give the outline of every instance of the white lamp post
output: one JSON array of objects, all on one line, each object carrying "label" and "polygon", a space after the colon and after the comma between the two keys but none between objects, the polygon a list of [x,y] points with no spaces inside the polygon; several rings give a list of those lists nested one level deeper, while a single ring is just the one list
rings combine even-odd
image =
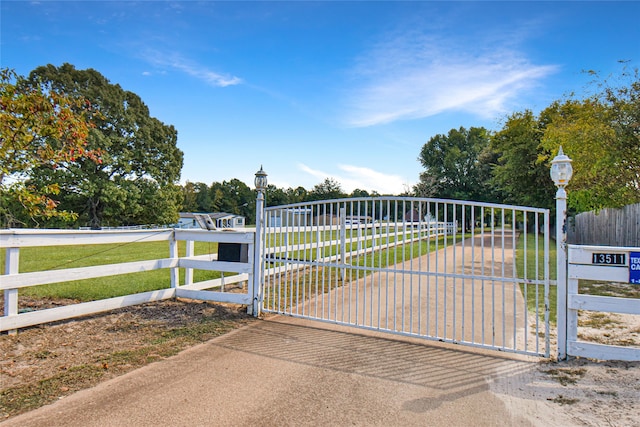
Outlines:
[{"label": "white lamp post", "polygon": [[251,292],[253,296],[252,314],[259,317],[262,300],[262,254],[263,236],[262,232],[264,220],[264,211],[265,191],[268,185],[267,174],[261,166],[260,170],[256,172],[254,182],[257,193],[256,206],[256,225],[254,251],[253,282]]},{"label": "white lamp post", "polygon": [[573,169],[571,165],[572,160],[563,152],[562,147],[560,147],[557,155],[551,162],[551,168],[550,172],[551,178],[558,189],[556,193],[556,249],[557,257],[557,290],[558,360],[566,360],[567,328],[566,320],[567,304],[567,249],[566,245],[567,229],[567,195],[565,188],[571,178],[573,173]]}]

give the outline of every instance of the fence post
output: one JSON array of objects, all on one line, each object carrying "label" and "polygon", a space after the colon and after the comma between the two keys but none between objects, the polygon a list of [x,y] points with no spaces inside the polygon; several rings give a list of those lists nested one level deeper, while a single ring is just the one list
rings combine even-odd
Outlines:
[{"label": "fence post", "polygon": [[563,153],[562,147],[560,147],[557,155],[551,162],[550,176],[558,189],[556,193],[556,250],[557,272],[557,329],[558,351],[557,360],[565,360],[567,357],[567,246],[566,242],[567,234],[567,195],[565,188],[572,176],[573,172],[571,164],[571,159]]},{"label": "fence post", "polygon": [[567,332],[567,267],[566,244],[566,192],[563,188],[559,188],[556,194],[556,245],[557,277],[557,322],[558,360],[562,360],[566,359]]},{"label": "fence post", "polygon": [[[6,253],[4,274],[8,275],[13,274],[19,274],[19,248],[15,247],[6,248]],[[18,315],[18,289],[6,289],[4,292],[4,316]],[[17,334],[17,330],[9,330],[8,334],[12,335]]]},{"label": "fence post", "polygon": [[[179,258],[178,242],[176,238],[175,228],[171,234],[169,242],[169,250],[170,254],[169,255],[171,259],[175,259]],[[172,267],[170,274],[170,280],[171,288],[177,288],[179,284],[179,267]]]},{"label": "fence post", "polygon": [[261,313],[263,294],[262,282],[263,280],[262,267],[263,263],[262,256],[262,251],[264,243],[263,235],[264,221],[264,217],[265,197],[264,193],[267,187],[267,175],[261,166],[260,170],[256,173],[254,182],[257,193],[256,204],[256,226],[254,243],[253,278],[252,291],[253,299],[252,312],[253,316],[258,317]]}]

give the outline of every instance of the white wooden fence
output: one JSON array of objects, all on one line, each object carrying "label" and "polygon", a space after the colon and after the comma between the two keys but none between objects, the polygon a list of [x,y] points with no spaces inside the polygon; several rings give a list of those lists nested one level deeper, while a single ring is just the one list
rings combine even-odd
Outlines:
[{"label": "white wooden fence", "polygon": [[567,318],[567,333],[566,354],[570,356],[577,356],[605,360],[617,360],[636,361],[640,360],[640,347],[626,347],[593,343],[578,340],[578,311],[583,310],[640,315],[640,299],[610,297],[582,294],[578,293],[578,283],[580,279],[627,283],[630,278],[630,253],[640,252],[640,248],[599,246],[590,246],[568,245]]},{"label": "white wooden fence", "polygon": [[[0,248],[6,248],[4,274],[1,278],[0,289],[4,291],[4,316],[0,317],[0,331],[11,331],[33,325],[77,317],[128,306],[177,297],[248,305],[250,313],[255,309],[254,287],[254,260],[255,230],[219,231],[170,229],[135,231],[16,230],[0,230]],[[171,269],[170,282],[167,287],[159,290],[23,313],[18,313],[18,290],[25,287],[155,270]],[[97,244],[130,243],[141,242],[168,241],[169,258],[76,268],[21,273],[19,269],[20,248],[31,247]],[[244,262],[218,261],[216,254],[194,256],[195,241],[247,245],[248,261]],[[193,282],[193,269],[237,273],[227,278],[198,282]],[[247,281],[247,293],[235,293],[207,290],[221,287],[224,283],[228,284]],[[186,241],[186,254],[181,258],[178,253],[178,241]],[[179,268],[185,268],[184,286],[179,284]]]}]

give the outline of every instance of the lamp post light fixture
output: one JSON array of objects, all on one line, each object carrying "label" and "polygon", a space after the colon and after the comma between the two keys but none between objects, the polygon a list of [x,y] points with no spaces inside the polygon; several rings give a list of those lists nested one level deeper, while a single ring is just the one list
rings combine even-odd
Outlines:
[{"label": "lamp post light fixture", "polygon": [[264,191],[267,187],[268,183],[267,178],[267,173],[263,170],[262,165],[259,171],[255,173],[255,178],[254,182],[256,190],[259,192],[264,192]]},{"label": "lamp post light fixture", "polygon": [[558,189],[556,193],[556,244],[557,248],[556,252],[557,272],[557,320],[558,360],[564,360],[567,356],[567,324],[566,320],[567,300],[567,236],[567,194],[565,189],[573,174],[572,161],[563,151],[561,146],[557,155],[551,162],[551,167],[550,172],[551,178]]},{"label": "lamp post light fixture", "polygon": [[560,189],[564,189],[570,180],[573,174],[573,169],[571,164],[572,160],[563,152],[562,147],[560,147],[557,155],[551,162],[551,167],[550,174],[553,181],[556,186]]}]

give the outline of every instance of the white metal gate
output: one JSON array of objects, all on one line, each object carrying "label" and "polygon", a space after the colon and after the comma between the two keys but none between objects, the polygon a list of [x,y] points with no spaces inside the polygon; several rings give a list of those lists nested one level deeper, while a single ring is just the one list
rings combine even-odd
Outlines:
[{"label": "white metal gate", "polygon": [[544,209],[436,199],[375,197],[371,198],[343,199],[266,208],[264,217],[262,258],[264,277],[262,293],[262,311],[393,333],[512,352],[549,356],[549,211]]}]

